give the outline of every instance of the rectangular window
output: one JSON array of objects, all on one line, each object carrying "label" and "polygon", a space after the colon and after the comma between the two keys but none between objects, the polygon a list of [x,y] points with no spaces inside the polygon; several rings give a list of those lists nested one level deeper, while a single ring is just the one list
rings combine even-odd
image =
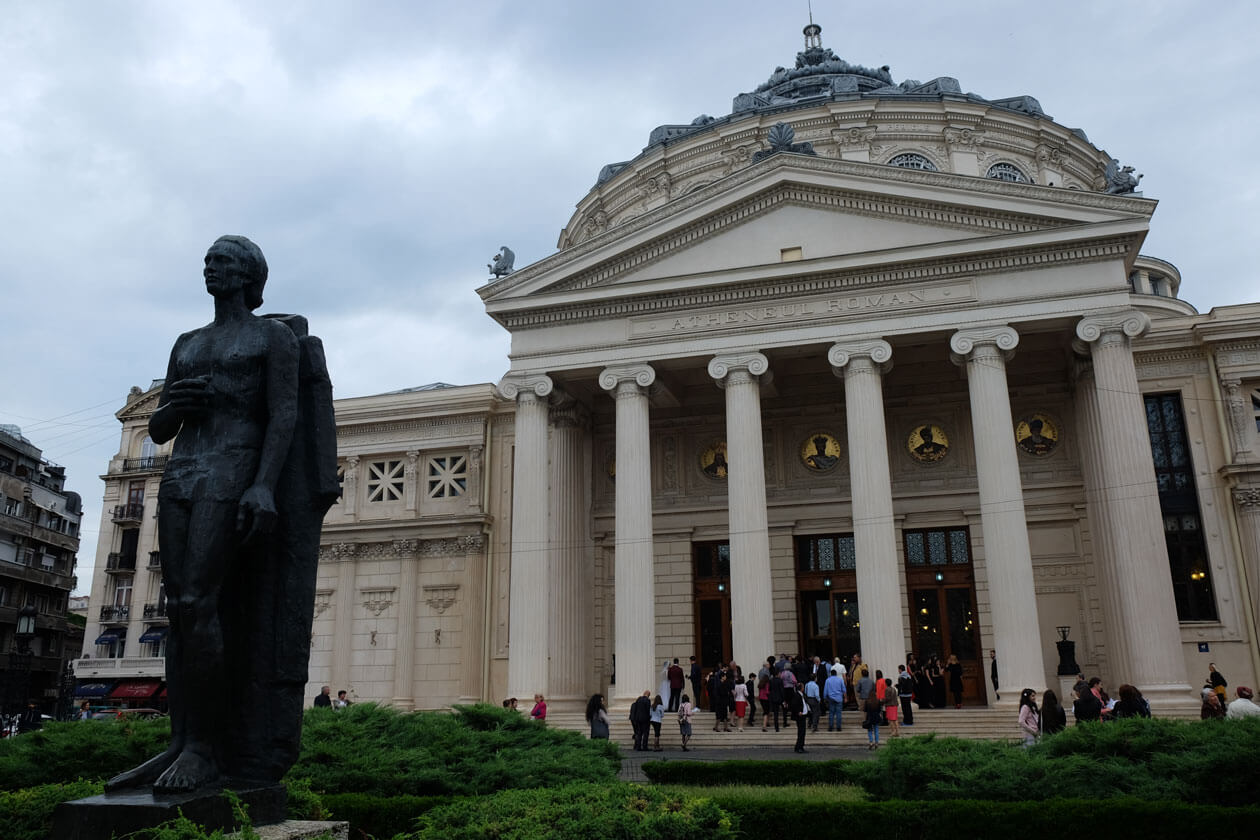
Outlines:
[{"label": "rectangular window", "polygon": [[830,534],[799,537],[796,541],[798,572],[807,572],[851,571],[856,569],[856,552],[853,534]]},{"label": "rectangular window", "polygon": [[427,472],[427,493],[429,498],[448,498],[462,496],[467,488],[468,468],[467,457],[463,455],[453,455],[429,458]]},{"label": "rectangular window", "polygon": [[1178,616],[1181,621],[1214,621],[1218,618],[1199,506],[1194,470],[1184,420],[1182,401],[1179,393],[1145,395],[1144,400],[1171,575]]},{"label": "rectangular window", "polygon": [[967,528],[949,528],[914,531],[907,531],[903,533],[907,565],[914,567],[954,565],[967,565],[971,563]]}]

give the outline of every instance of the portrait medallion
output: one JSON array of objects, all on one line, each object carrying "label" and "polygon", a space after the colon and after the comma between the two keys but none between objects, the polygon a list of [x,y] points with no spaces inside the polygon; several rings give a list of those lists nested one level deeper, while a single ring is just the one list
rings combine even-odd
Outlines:
[{"label": "portrait medallion", "polygon": [[947,454],[950,444],[947,436],[940,426],[932,424],[927,424],[914,427],[907,440],[907,451],[910,456],[921,463],[931,463],[939,461]]},{"label": "portrait medallion", "polygon": [[1059,438],[1059,431],[1056,423],[1047,415],[1040,413],[1035,413],[1019,420],[1016,426],[1015,433],[1017,444],[1025,453],[1038,457],[1047,455],[1054,451],[1057,446]]},{"label": "portrait medallion", "polygon": [[720,441],[714,443],[702,451],[699,462],[702,473],[711,478],[722,480],[726,479],[728,474],[727,451],[727,445],[725,441]]},{"label": "portrait medallion", "polygon": [[800,458],[805,467],[814,472],[825,472],[834,468],[840,461],[841,449],[840,444],[834,435],[823,431],[811,433],[802,442],[799,449]]}]

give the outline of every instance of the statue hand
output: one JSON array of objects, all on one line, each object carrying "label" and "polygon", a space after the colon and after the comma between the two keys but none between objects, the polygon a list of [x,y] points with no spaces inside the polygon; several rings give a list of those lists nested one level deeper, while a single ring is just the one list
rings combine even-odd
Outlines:
[{"label": "statue hand", "polygon": [[272,491],[263,485],[253,485],[243,495],[238,507],[237,526],[238,534],[244,533],[242,543],[246,545],[254,543],[258,538],[272,532],[278,517]]},{"label": "statue hand", "polygon": [[169,386],[169,404],[180,418],[193,418],[203,416],[210,410],[210,388],[209,377],[194,377],[176,381]]}]

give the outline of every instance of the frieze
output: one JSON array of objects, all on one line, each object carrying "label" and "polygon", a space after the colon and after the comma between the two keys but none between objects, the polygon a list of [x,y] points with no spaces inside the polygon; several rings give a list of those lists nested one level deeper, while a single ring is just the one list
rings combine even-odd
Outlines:
[{"label": "frieze", "polygon": [[[629,233],[647,228],[690,207],[703,203],[779,167],[870,177],[869,164],[833,158],[795,156],[776,156],[731,175],[721,181],[640,216],[620,230]],[[479,291],[484,300],[527,283],[538,276],[580,259],[605,245],[608,234],[604,234],[536,262],[500,280],[483,286]],[[879,174],[883,180],[936,187],[960,187],[978,193],[1008,194],[1010,185],[1000,181],[918,170],[891,168]],[[1034,187],[1045,192],[1043,197],[1061,204],[1131,213],[1139,199],[1086,191],[1070,191],[1055,187]],[[750,157],[756,146],[744,146],[745,153]]]},{"label": "frieze", "polygon": [[1067,578],[1084,579],[1086,572],[1085,566],[1079,562],[1069,563],[1039,563],[1034,561],[1033,568],[1034,576],[1039,579]]},{"label": "frieze", "polygon": [[484,547],[484,536],[480,534],[471,534],[453,538],[393,540],[386,542],[352,543],[336,543],[320,547],[319,562],[390,559],[413,557],[430,557],[460,555],[482,551]]},{"label": "frieze", "polygon": [[631,319],[629,334],[630,339],[657,338],[663,335],[691,334],[775,323],[797,323],[848,316],[867,316],[873,312],[905,310],[948,303],[972,301],[977,297],[974,284],[965,282],[936,287],[830,297],[821,299],[790,301],[765,305],[713,308],[663,317]]},{"label": "frieze", "polygon": [[1249,341],[1244,342],[1233,342],[1216,345],[1214,349],[1217,367],[1221,369],[1243,367],[1254,369],[1260,365],[1260,344]]},{"label": "frieze", "polygon": [[444,435],[457,434],[480,435],[484,424],[485,414],[478,415],[451,417],[438,417],[392,422],[339,425],[337,431],[339,439],[368,436],[380,436],[421,431],[441,430]]},{"label": "frieze", "polygon": [[1185,375],[1207,374],[1209,370],[1208,362],[1203,356],[1201,352],[1197,350],[1192,350],[1139,353],[1134,354],[1135,369],[1139,380]]}]

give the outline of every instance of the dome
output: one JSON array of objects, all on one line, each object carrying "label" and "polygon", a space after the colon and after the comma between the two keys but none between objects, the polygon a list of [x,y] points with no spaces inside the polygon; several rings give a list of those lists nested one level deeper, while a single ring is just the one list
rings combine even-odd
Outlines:
[{"label": "dome", "polygon": [[[888,66],[873,68],[845,60],[821,44],[821,27],[812,23],[805,28],[805,45],[791,67],[777,67],[762,84],[733,98],[730,113],[720,117],[701,115],[687,123],[661,125],[650,132],[647,145],[635,158],[605,165],[558,240],[562,249],[582,242],[781,150],[820,157],[989,179],[1015,185],[1039,185],[1079,190],[1132,193],[1138,182],[1111,157],[1091,144],[1084,131],[1056,124],[1033,96],[1021,95],[991,99],[963,90],[958,80],[945,75],[926,81],[907,79],[896,83]],[[769,132],[781,123],[778,136],[795,137],[796,144],[778,144]]]}]

